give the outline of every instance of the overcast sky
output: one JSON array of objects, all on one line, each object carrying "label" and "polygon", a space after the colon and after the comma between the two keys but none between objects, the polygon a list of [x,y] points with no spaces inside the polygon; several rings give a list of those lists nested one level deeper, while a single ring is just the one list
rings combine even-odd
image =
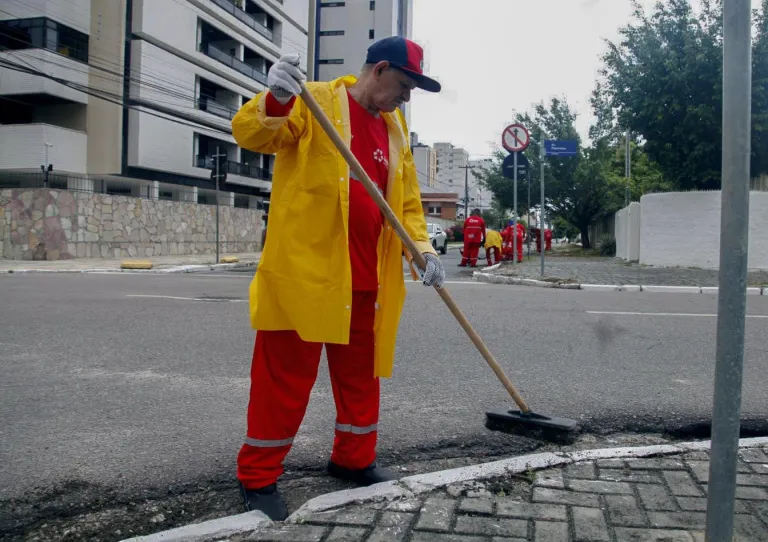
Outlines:
[{"label": "overcast sky", "polygon": [[[440,0],[414,0],[413,39],[426,48],[425,70],[443,83],[443,94],[438,96],[419,91],[413,95],[410,130],[417,132],[422,142],[449,141],[468,150],[473,158],[487,156],[500,141],[501,132],[515,112],[528,110],[532,104],[556,95],[564,95],[580,114],[576,126],[585,138],[591,119],[589,100],[600,65],[600,56],[605,50],[604,39],[615,40],[618,29],[630,20],[631,10],[630,0],[475,0],[471,2]],[[656,0],[642,0],[648,10]]]}]

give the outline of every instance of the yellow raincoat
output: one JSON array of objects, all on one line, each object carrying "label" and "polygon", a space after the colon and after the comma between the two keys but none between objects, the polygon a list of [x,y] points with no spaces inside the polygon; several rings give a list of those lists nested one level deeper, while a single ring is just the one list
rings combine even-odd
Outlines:
[{"label": "yellow raincoat", "polygon": [[[232,120],[233,134],[239,146],[256,152],[276,154],[270,203],[269,230],[257,273],[250,286],[250,315],[253,328],[259,330],[296,330],[303,340],[311,342],[349,344],[352,288],[348,238],[349,194],[349,166],[299,97],[287,118],[266,117],[265,93],[261,93],[244,105]],[[405,288],[402,266],[403,246],[391,226],[385,225],[378,243],[379,280],[380,285],[375,323],[375,376],[391,377],[394,362],[396,335],[405,298]],[[386,200],[422,252],[434,253],[427,233],[416,172],[408,141],[406,124],[401,111],[383,115],[389,131],[389,173]],[[355,83],[355,77],[347,76],[328,83],[311,83],[307,86],[347,144],[351,142],[349,106],[347,88]]]},{"label": "yellow raincoat", "polygon": [[494,230],[488,229],[486,231],[486,241],[484,247],[486,250],[496,246],[500,251],[502,248],[502,237],[499,232]]}]

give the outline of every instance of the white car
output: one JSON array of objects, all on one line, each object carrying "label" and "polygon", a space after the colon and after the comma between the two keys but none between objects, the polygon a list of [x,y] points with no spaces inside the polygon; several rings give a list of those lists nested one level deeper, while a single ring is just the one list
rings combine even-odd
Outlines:
[{"label": "white car", "polygon": [[435,250],[439,250],[440,254],[444,255],[447,253],[448,245],[447,235],[439,225],[428,223],[427,226],[428,235],[432,245]]}]

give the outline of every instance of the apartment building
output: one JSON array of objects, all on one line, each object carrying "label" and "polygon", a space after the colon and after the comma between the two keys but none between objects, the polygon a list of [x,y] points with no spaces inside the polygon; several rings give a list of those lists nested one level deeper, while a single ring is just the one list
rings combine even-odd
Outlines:
[{"label": "apartment building", "polygon": [[[413,0],[347,0],[343,1],[311,0],[315,7],[313,24],[315,39],[312,45],[313,54],[312,79],[316,81],[329,81],[348,74],[358,74],[365,61],[368,47],[376,41],[392,36],[412,37]],[[407,123],[410,124],[410,104],[403,104],[402,109]]]},{"label": "apartment building", "polygon": [[48,164],[52,167],[51,187],[58,183],[77,189],[211,203],[216,185],[211,179],[214,153],[227,154],[219,160],[228,177],[221,187],[223,204],[257,207],[270,196],[273,157],[238,148],[231,134],[231,119],[241,105],[265,88],[268,69],[284,52],[299,52],[306,65],[309,4],[307,0],[27,0],[4,5],[0,18],[0,182],[13,183],[23,173],[38,172]]},{"label": "apartment building", "polygon": [[470,206],[482,210],[480,211],[491,209],[493,198],[493,193],[484,186],[481,181],[483,172],[493,168],[493,160],[489,158],[474,160],[468,161],[471,168],[469,171],[469,186]]},{"label": "apartment building", "polygon": [[437,155],[433,148],[419,141],[417,133],[411,132],[410,136],[411,140],[411,149],[414,160],[420,187],[422,192],[433,192],[438,191],[437,182]]}]

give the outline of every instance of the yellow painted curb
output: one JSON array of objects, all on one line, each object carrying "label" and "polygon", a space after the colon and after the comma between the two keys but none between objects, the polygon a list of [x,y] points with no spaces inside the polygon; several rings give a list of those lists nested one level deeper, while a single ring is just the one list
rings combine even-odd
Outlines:
[{"label": "yellow painted curb", "polygon": [[223,263],[235,263],[239,262],[239,258],[235,256],[228,256],[220,258],[220,262]]},{"label": "yellow painted curb", "polygon": [[153,269],[153,263],[148,260],[124,260],[126,261],[121,261],[120,268],[123,269]]}]

